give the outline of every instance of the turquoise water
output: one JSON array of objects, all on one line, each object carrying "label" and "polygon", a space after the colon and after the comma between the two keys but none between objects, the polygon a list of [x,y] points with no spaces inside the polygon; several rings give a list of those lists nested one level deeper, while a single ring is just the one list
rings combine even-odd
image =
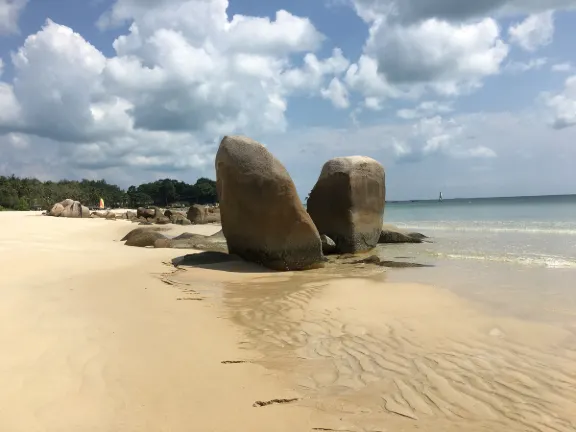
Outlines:
[{"label": "turquoise water", "polygon": [[564,196],[527,197],[431,201],[396,203],[386,203],[385,221],[410,230],[418,230],[433,238],[434,242],[424,247],[422,253],[431,257],[454,259],[482,260],[508,262],[519,265],[532,265],[553,268],[576,268],[576,195]]},{"label": "turquoise water", "polygon": [[576,317],[561,311],[576,310],[576,196],[536,197],[454,200],[395,203],[386,203],[385,222],[428,235],[430,242],[421,244],[379,245],[378,255],[388,259],[429,264],[430,268],[387,272],[389,280],[431,283],[447,288],[497,309],[530,319],[548,319],[576,323]]}]

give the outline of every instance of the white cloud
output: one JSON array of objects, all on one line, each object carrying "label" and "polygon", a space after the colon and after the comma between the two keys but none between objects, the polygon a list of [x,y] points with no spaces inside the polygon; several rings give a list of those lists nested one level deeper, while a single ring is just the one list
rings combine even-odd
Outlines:
[{"label": "white cloud", "polygon": [[555,94],[546,93],[542,95],[551,116],[551,120],[550,122],[553,128],[558,129],[563,129],[576,125],[576,75],[570,77],[565,81],[565,85],[562,92]]},{"label": "white cloud", "polygon": [[[20,115],[18,102],[14,94],[12,87],[6,83],[0,82],[0,125],[5,124],[17,124]],[[0,128],[0,134],[2,131]]]},{"label": "white cloud", "polygon": [[28,0],[0,0],[0,35],[17,33],[19,31],[18,27],[18,23],[20,15],[24,9],[28,2]]},{"label": "white cloud", "polygon": [[385,16],[406,24],[434,18],[447,21],[458,22],[490,16],[503,16],[540,13],[549,10],[567,10],[576,9],[576,0],[484,0],[472,1],[450,0],[351,0],[359,16],[368,22],[372,22]]},{"label": "white cloud", "polygon": [[[102,29],[116,25],[123,34],[114,41],[114,54],[107,57],[72,29],[50,22],[35,35],[30,35],[12,57],[14,80],[0,82],[0,171],[50,178],[103,177],[124,185],[174,174],[191,180],[200,173],[213,176],[213,159],[219,134],[241,132],[264,141],[281,160],[292,167],[296,184],[304,184],[307,174],[315,178],[324,160],[352,152],[379,158],[390,171],[390,190],[410,198],[432,188],[434,196],[443,181],[498,193],[516,179],[523,188],[541,185],[541,180],[530,185],[524,172],[532,167],[521,163],[524,153],[555,168],[564,182],[575,180],[566,161],[576,157],[573,150],[576,128],[565,130],[552,140],[541,117],[510,113],[465,116],[452,111],[452,99],[480,88],[485,78],[506,71],[534,70],[543,66],[544,58],[505,64],[509,48],[503,41],[496,18],[508,13],[542,13],[548,8],[571,7],[576,1],[552,0],[545,2],[533,0],[486,0],[475,2],[456,0],[356,0],[364,3],[370,33],[363,52],[351,64],[337,48],[326,59],[316,52],[324,38],[309,20],[279,10],[272,18],[229,16],[227,0],[118,0],[99,23]],[[353,121],[363,109],[390,111],[371,115],[350,127],[305,129],[287,128],[286,115],[291,96],[299,94],[324,98],[342,110],[358,100],[356,91],[362,100],[350,110]],[[567,82],[565,90],[545,98],[559,128],[576,123],[576,84]],[[554,151],[542,151],[542,142],[553,142]],[[377,117],[378,124],[370,126],[367,119]]]},{"label": "white cloud", "polygon": [[473,80],[498,73],[500,65],[508,53],[508,48],[499,38],[498,24],[490,18],[473,24],[452,25],[447,22],[430,19],[419,24],[406,27],[402,27],[383,23],[373,28],[368,43],[368,51],[374,54],[378,61],[378,70],[391,82],[400,84],[430,82],[456,82]]},{"label": "white cloud", "polygon": [[438,114],[448,113],[453,111],[452,104],[451,102],[443,103],[435,101],[424,101],[417,106],[413,109],[401,109],[397,111],[397,116],[403,119],[411,120],[423,117],[432,116]]},{"label": "white cloud", "polygon": [[562,63],[553,64],[550,69],[554,72],[570,72],[574,70],[574,66],[570,63],[569,62],[566,62]]},{"label": "white cloud", "polygon": [[[281,160],[291,174],[303,198],[314,184],[324,162],[333,157],[351,154],[351,145],[355,153],[370,156],[382,162],[386,168],[388,197],[392,200],[405,199],[436,198],[440,189],[448,196],[511,196],[529,193],[538,194],[567,193],[576,180],[573,162],[576,158],[576,128],[569,128],[559,132],[553,131],[543,122],[540,113],[522,112],[497,112],[470,114],[452,114],[452,124],[448,119],[442,121],[448,130],[460,127],[462,131],[449,143],[450,153],[437,152],[424,156],[418,153],[427,142],[426,136],[416,137],[412,123],[404,121],[393,122],[382,117],[373,124],[366,123],[360,126],[292,128],[286,131],[256,136]],[[163,165],[159,159],[145,169],[143,162],[152,162],[152,154],[148,159],[132,156],[134,165],[107,168],[89,164],[89,159],[85,159],[86,164],[80,167],[72,163],[71,150],[78,147],[30,136],[30,144],[26,151],[17,151],[4,144],[6,137],[0,136],[0,174],[28,175],[44,179],[75,178],[103,178],[126,187],[132,184],[169,177],[192,181],[199,175],[214,176],[212,163],[204,168],[193,169],[185,168],[175,174],[171,164]],[[158,139],[158,146],[163,148],[173,141]],[[180,145],[187,143],[184,134],[182,140],[173,144]],[[491,152],[481,148],[491,149],[499,157],[490,157]],[[186,149],[179,152],[183,156],[190,154]],[[543,172],[542,176],[534,176],[534,172]],[[552,171],[555,175],[543,175]],[[208,151],[206,158],[212,158]],[[147,143],[144,148],[151,148]]]},{"label": "white cloud", "polygon": [[[541,112],[515,111],[465,114],[453,114],[450,119],[443,119],[438,130],[430,127],[428,135],[415,136],[413,123],[402,121],[395,122],[380,118],[372,124],[365,123],[359,127],[349,127],[292,129],[285,134],[267,137],[265,141],[293,175],[300,193],[305,196],[313,185],[324,162],[330,158],[350,153],[351,142],[355,153],[370,156],[383,163],[386,169],[389,200],[406,199],[436,198],[440,189],[448,196],[504,196],[508,195],[570,193],[570,186],[576,183],[576,173],[573,162],[576,158],[576,127],[557,132],[550,129],[542,119]],[[428,140],[436,135],[451,134],[460,130],[442,151],[423,155],[422,150]],[[534,176],[534,172],[542,172],[541,176]],[[555,175],[544,175],[552,171]]]},{"label": "white cloud", "polygon": [[544,46],[548,45],[552,42],[554,34],[554,12],[550,10],[542,13],[528,16],[524,21],[510,27],[509,34],[511,42],[516,44],[527,51],[534,51]]},{"label": "white cloud", "polygon": [[412,136],[412,149],[408,154],[407,161],[418,160],[436,155],[442,155],[446,157],[460,159],[478,159],[493,158],[497,156],[496,152],[487,146],[470,144],[465,138],[465,134],[467,127],[464,123],[453,118],[446,119],[440,116],[423,118],[413,125]]},{"label": "white cloud", "polygon": [[497,155],[495,151],[487,147],[482,146],[478,146],[470,149],[466,152],[464,153],[465,157],[486,158],[492,158],[497,157]]},{"label": "white cloud", "polygon": [[27,38],[23,46],[12,56],[16,77],[12,87],[14,111],[18,113],[18,118],[2,122],[4,127],[65,141],[79,141],[96,139],[120,133],[129,129],[130,121],[126,111],[130,104],[106,93],[102,81],[102,74],[106,66],[106,59],[102,53],[69,28],[48,21],[43,30]]},{"label": "white cloud", "polygon": [[29,139],[26,135],[12,133],[7,135],[8,143],[14,148],[20,150],[25,149],[28,147],[29,143]]},{"label": "white cloud", "polygon": [[323,60],[319,60],[314,53],[310,53],[306,54],[302,66],[298,68],[292,68],[284,71],[280,77],[281,84],[287,91],[305,91],[312,93],[317,92],[326,76],[336,76],[340,75],[346,71],[349,65],[349,61],[344,57],[341,50],[337,48],[332,51],[332,56]]},{"label": "white cloud", "polygon": [[346,75],[347,84],[366,98],[371,98],[367,106],[380,106],[383,100],[390,98],[400,98],[417,99],[428,93],[432,93],[447,96],[457,96],[479,88],[482,84],[482,79],[488,76],[498,74],[502,63],[508,54],[508,47],[501,39],[498,24],[492,18],[466,24],[453,24],[435,19],[431,19],[406,26],[380,19],[371,26],[370,35],[365,47],[365,52],[355,64],[351,65]]},{"label": "white cloud", "polygon": [[348,97],[348,92],[345,86],[337,77],[333,78],[328,87],[321,90],[321,96],[326,99],[330,100],[335,107],[343,109],[348,108],[350,104]]},{"label": "white cloud", "polygon": [[366,97],[364,101],[364,106],[370,110],[379,111],[383,109],[382,100],[377,97]]},{"label": "white cloud", "polygon": [[535,58],[525,62],[518,62],[514,61],[507,63],[504,70],[510,73],[515,74],[526,72],[532,70],[539,70],[548,63],[548,58]]},{"label": "white cloud", "polygon": [[381,109],[382,104],[385,99],[399,97],[403,94],[399,89],[388,83],[385,77],[378,73],[378,65],[375,59],[366,55],[361,55],[357,63],[351,64],[346,72],[345,79],[346,84],[354,90],[365,96],[365,106],[370,109],[377,110]]},{"label": "white cloud", "polygon": [[448,153],[452,143],[462,132],[462,127],[453,119],[446,120],[439,116],[422,119],[413,126],[413,134],[416,140],[421,141],[422,145],[419,151],[425,156],[437,153]]},{"label": "white cloud", "polygon": [[[307,18],[297,17],[285,11],[278,11],[274,20],[238,15],[227,17],[227,0],[118,0],[98,24],[103,28],[128,22],[129,30],[114,41],[115,56],[108,58],[73,30],[49,20],[38,33],[28,36],[23,45],[12,57],[15,79],[11,82],[0,81],[0,132],[34,135],[56,143],[71,163],[86,169],[103,169],[126,166],[157,170],[195,168],[211,165],[218,135],[238,132],[253,135],[285,130],[288,97],[298,91],[329,98],[336,106],[343,107],[348,103],[346,88],[336,77],[346,72],[349,62],[337,48],[329,58],[319,58],[312,52],[320,46],[324,38]],[[303,58],[302,66],[294,67],[299,58]]]}]

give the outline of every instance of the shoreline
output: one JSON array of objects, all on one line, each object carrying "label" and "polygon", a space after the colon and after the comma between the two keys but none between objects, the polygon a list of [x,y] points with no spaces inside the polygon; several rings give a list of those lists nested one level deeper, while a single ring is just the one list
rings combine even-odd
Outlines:
[{"label": "shoreline", "polygon": [[[576,346],[574,334],[558,326],[496,314],[446,289],[409,281],[412,269],[401,279],[394,270],[369,272],[361,268],[331,269],[281,273],[265,271],[248,264],[228,263],[200,268],[185,267],[179,270],[165,263],[192,251],[127,247],[117,240],[138,225],[123,221],[38,217],[32,214],[2,212],[0,218],[0,266],[4,269],[0,291],[0,344],[10,348],[0,359],[0,429],[10,431],[172,431],[207,430],[220,431],[381,430],[480,431],[489,428],[512,430],[567,430],[576,423]],[[210,234],[215,226],[169,227],[173,230]],[[294,402],[254,408],[253,403],[295,398]]]}]

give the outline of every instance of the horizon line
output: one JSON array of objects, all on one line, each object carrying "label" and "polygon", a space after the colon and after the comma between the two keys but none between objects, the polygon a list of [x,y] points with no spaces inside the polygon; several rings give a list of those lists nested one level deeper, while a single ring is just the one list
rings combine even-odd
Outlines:
[{"label": "horizon line", "polygon": [[[576,197],[576,194],[545,194],[543,195],[527,195],[511,196],[473,197],[468,197],[443,198],[443,201],[472,200],[502,199],[525,198],[532,198],[555,197]],[[386,200],[387,203],[398,203],[421,202],[439,202],[438,198],[433,199],[428,198],[424,199],[412,199],[390,200]]]}]

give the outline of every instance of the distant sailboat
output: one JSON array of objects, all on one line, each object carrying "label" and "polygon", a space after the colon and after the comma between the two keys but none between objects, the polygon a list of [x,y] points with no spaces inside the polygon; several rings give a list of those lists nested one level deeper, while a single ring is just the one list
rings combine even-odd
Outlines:
[{"label": "distant sailboat", "polygon": [[99,203],[99,207],[100,209],[104,209],[104,200],[101,198],[100,197]]},{"label": "distant sailboat", "polygon": [[443,196],[442,192],[440,192],[438,201],[441,202],[443,201]]}]

